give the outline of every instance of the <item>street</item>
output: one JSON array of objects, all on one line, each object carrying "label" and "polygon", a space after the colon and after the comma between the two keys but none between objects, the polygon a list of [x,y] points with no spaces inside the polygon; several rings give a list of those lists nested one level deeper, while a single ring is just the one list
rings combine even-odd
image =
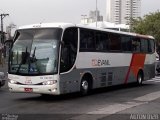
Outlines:
[{"label": "street", "polygon": [[[142,86],[137,86],[133,84],[127,86],[121,85],[103,89],[98,89],[93,91],[91,95],[86,96],[82,97],[77,93],[59,96],[49,96],[45,97],[38,94],[14,93],[10,93],[8,89],[7,84],[0,89],[0,115],[1,113],[0,119],[5,120],[11,118],[15,120],[26,120],[30,119],[37,120],[45,120],[43,119],[52,120],[92,120],[96,120],[98,119],[103,120],[107,119],[114,120],[121,119],[126,120],[135,118],[139,119],[142,117],[146,119],[152,118],[155,119],[160,119],[160,77],[158,76],[151,80],[145,81]],[[144,115],[142,116],[135,116],[137,115]]]}]

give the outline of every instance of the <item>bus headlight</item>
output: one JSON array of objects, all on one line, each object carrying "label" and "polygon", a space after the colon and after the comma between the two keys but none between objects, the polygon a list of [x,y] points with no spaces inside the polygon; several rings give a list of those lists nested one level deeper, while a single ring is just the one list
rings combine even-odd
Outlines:
[{"label": "bus headlight", "polygon": [[41,84],[46,85],[52,85],[57,83],[57,80],[51,80],[49,81],[45,81]]},{"label": "bus headlight", "polygon": [[10,80],[8,81],[12,84],[16,84],[18,82],[14,80]]}]

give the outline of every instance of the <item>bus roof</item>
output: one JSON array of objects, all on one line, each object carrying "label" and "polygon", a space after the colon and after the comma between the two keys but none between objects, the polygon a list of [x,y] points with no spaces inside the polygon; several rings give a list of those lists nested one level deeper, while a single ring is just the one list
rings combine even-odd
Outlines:
[{"label": "bus roof", "polygon": [[115,33],[121,34],[134,36],[137,37],[147,38],[154,39],[154,37],[149,35],[143,35],[135,33],[132,33],[119,31],[108,29],[98,28],[85,26],[85,25],[78,24],[76,25],[77,24],[67,23],[41,23],[37,24],[34,24],[22,26],[17,29],[25,29],[40,28],[60,28],[64,29],[70,27],[77,27],[89,29],[103,31]]},{"label": "bus roof", "polygon": [[25,29],[38,28],[56,28],[54,27],[59,28],[64,28],[76,26],[75,24],[69,23],[37,23],[39,24],[35,24],[27,25],[19,27],[19,29]]}]

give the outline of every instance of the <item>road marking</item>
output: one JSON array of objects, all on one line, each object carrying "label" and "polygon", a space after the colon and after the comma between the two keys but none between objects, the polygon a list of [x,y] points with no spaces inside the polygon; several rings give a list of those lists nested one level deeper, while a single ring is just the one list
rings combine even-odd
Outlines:
[{"label": "road marking", "polygon": [[117,113],[125,110],[131,108],[141,105],[148,104],[148,102],[155,100],[159,98],[160,98],[160,91],[158,91],[156,92],[150,93],[143,96],[138,97],[133,99],[133,100],[130,101],[132,102],[126,102],[121,104],[117,103],[113,104],[108,106],[109,105],[103,105],[107,107],[105,107],[91,111],[87,113],[84,115],[75,116],[75,117],[69,119],[72,120],[95,120],[103,118],[110,115],[115,114]]},{"label": "road marking", "polygon": [[155,76],[155,78],[159,78],[160,80],[160,76]]},{"label": "road marking", "polygon": [[[116,113],[124,110],[130,108],[144,104],[148,103],[149,102],[157,99],[160,98],[160,91],[155,92],[151,93],[150,93],[140,97],[138,97],[134,99],[130,102],[126,102],[122,104],[119,104],[119,103],[108,106],[94,111],[88,112],[88,114],[114,114]],[[136,103],[135,101],[136,99]]]},{"label": "road marking", "polygon": [[160,82],[160,80],[154,79],[150,79],[152,80],[147,80],[147,82]]},{"label": "road marking", "polygon": [[159,98],[160,98],[160,91],[156,91],[158,92],[152,92],[154,93],[147,94],[143,96],[135,98],[134,100],[140,101],[144,101],[147,102],[155,100]]},{"label": "road marking", "polygon": [[100,114],[102,115],[95,115],[91,114],[93,115],[89,114],[85,114],[85,115],[76,116],[76,117],[69,118],[69,120],[96,120],[101,119],[107,116],[107,115],[102,114],[104,115]]},{"label": "road marking", "polygon": [[[160,76],[155,76],[155,78],[160,80]],[[153,77],[153,79],[154,79],[154,78]]]},{"label": "road marking", "polygon": [[97,110],[96,111],[88,112],[88,114],[115,114],[116,113],[124,110],[130,108],[144,104],[145,104],[145,102],[141,103],[143,102],[139,103],[135,102],[127,102],[123,104],[116,103],[118,104],[116,104],[107,106],[107,107]]},{"label": "road marking", "polygon": [[130,108],[144,104],[146,104],[146,102],[136,103],[138,102],[127,102],[123,104],[117,104],[119,103],[111,105],[110,105],[101,109],[100,109],[86,113],[86,114],[74,117],[69,119],[70,120],[96,120],[101,119],[108,116],[116,113],[127,109]]},{"label": "road marking", "polygon": [[145,81],[147,82],[160,82],[160,77],[158,76],[156,76],[155,78]]}]

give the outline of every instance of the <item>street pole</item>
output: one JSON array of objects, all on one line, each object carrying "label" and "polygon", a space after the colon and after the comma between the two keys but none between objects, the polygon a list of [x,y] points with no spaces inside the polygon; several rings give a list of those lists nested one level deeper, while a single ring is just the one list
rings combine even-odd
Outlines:
[{"label": "street pole", "polygon": [[9,14],[0,14],[1,20],[1,43],[4,44],[4,38],[3,25],[3,19],[7,16],[9,16]]},{"label": "street pole", "polygon": [[96,28],[97,26],[97,0],[96,1]]}]

